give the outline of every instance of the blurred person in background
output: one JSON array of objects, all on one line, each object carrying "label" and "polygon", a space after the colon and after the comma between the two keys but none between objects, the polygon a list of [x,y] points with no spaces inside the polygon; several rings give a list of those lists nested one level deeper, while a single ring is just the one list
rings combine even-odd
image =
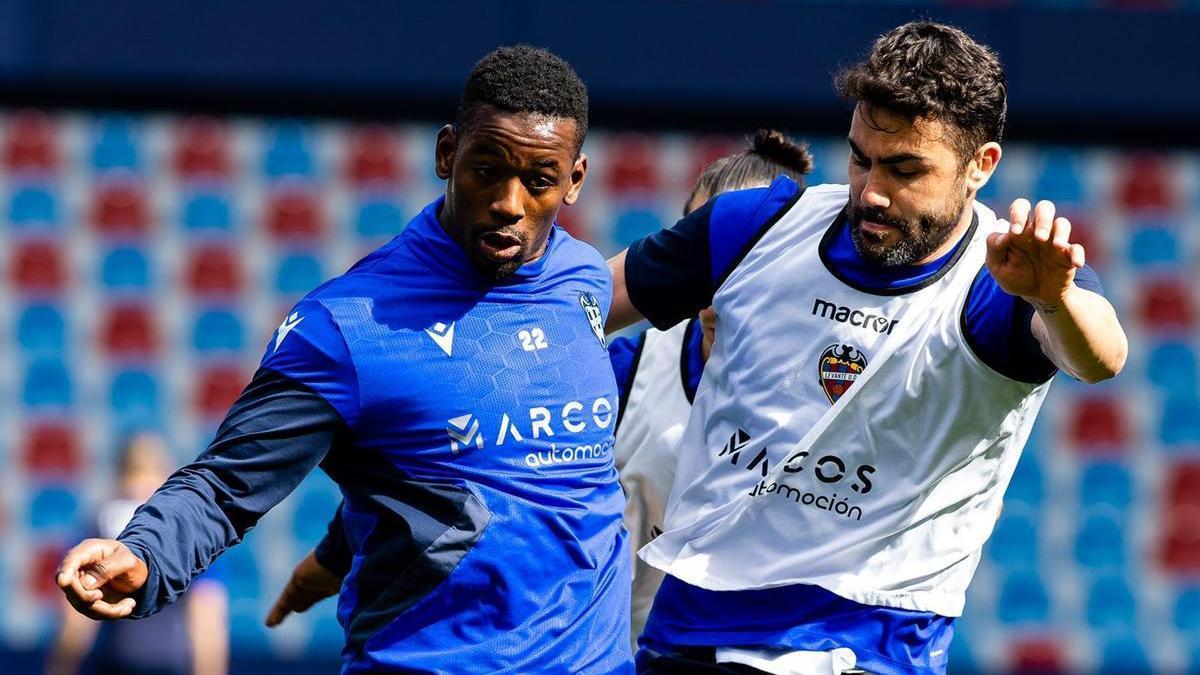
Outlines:
[{"label": "blurred person in background", "polygon": [[[187,596],[158,614],[137,622],[98,622],[74,611],[64,602],[63,621],[46,668],[47,675],[73,675],[80,673],[103,675],[221,675],[227,672],[228,654],[228,626],[227,593],[214,566],[191,582]],[[171,473],[172,463],[164,441],[154,433],[138,433],[121,446],[118,459],[116,496],[98,507],[92,535],[102,538],[115,538],[131,519],[137,507],[146,501]]]},{"label": "blurred person in background", "polygon": [[639,642],[638,669],[646,674],[771,672],[777,675],[837,675],[858,667],[877,674],[945,673],[956,618],[1036,414],[1058,369],[1088,383],[1114,377],[1125,366],[1127,339],[1067,221],[1047,202],[1013,201],[1008,223],[974,199],[999,164],[1006,107],[1006,75],[995,53],[952,26],[914,21],[879,37],[866,59],[841,73],[837,88],[854,107],[849,132],[849,185],[803,187],[783,176],[766,188],[722,194],[666,230],[647,235],[610,261],[615,283],[610,331],[644,318],[665,331],[711,304],[719,316],[715,340],[679,448],[678,464],[661,534],[639,551],[643,560],[666,573]]},{"label": "blurred person in background", "polygon": [[630,553],[621,520],[624,506],[611,451],[618,393],[605,347],[603,324],[611,293],[611,275],[599,253],[554,224],[560,208],[579,197],[588,167],[582,148],[588,121],[587,88],[567,62],[544,50],[521,46],[496,49],[475,65],[464,88],[454,123],[438,131],[433,159],[446,193],[425,207],[397,237],[302,299],[277,329],[252,380],[229,411],[207,451],[167,480],[116,539],[89,539],[66,553],[56,580],[75,610],[96,618],[145,617],[178,599],[194,576],[245,534],[319,465],[340,487],[344,501],[337,518],[352,559],[339,599],[338,616],[346,634],[342,672],[561,672],[605,674],[632,671],[629,635]]},{"label": "blurred person in background", "polygon": [[[636,548],[645,544],[661,530],[663,510],[673,477],[678,439],[684,427],[713,340],[716,315],[706,308],[698,316],[667,331],[649,329],[634,337],[616,337],[607,348],[617,381],[620,403],[616,424],[615,459],[627,500],[624,520]],[[731,190],[765,186],[782,174],[801,184],[812,168],[812,158],[807,149],[776,130],[758,130],[747,149],[715,161],[704,168],[683,208],[685,217],[716,195]],[[318,547],[326,554],[310,553],[298,565],[268,615],[266,624],[274,628],[292,612],[303,612],[322,599],[336,594],[350,562],[337,516],[331,524],[330,532]],[[640,634],[652,600],[662,579],[663,573],[634,558],[631,642]],[[321,559],[334,568],[322,565]]]}]

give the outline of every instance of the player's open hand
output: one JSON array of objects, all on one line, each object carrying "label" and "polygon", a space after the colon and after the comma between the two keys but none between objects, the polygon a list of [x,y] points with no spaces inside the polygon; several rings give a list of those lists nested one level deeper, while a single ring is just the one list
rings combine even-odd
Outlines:
[{"label": "player's open hand", "polygon": [[269,613],[265,622],[268,627],[276,627],[292,612],[303,613],[319,600],[338,594],[343,579],[318,562],[314,552],[310,552],[296,567],[290,579]]},{"label": "player's open hand", "polygon": [[1010,227],[1008,232],[990,234],[987,240],[987,265],[993,277],[1005,292],[1025,299],[1036,307],[1057,306],[1073,283],[1075,271],[1085,265],[1085,252],[1082,246],[1070,241],[1071,225],[1067,218],[1055,217],[1055,205],[1048,201],[1041,201],[1032,209],[1027,199],[1016,199],[1010,207]]},{"label": "player's open hand", "polygon": [[148,574],[147,566],[123,544],[115,540],[87,539],[71,549],[65,556],[56,573],[56,582],[73,608],[83,615],[93,619],[118,619],[131,615],[136,603],[131,595],[145,584]]}]

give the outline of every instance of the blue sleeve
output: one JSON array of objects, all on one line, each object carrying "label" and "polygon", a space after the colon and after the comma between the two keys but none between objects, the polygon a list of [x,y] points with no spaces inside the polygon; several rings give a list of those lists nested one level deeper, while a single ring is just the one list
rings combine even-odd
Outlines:
[{"label": "blue sleeve", "polygon": [[617,422],[618,428],[624,412],[645,340],[646,334],[643,332],[632,338],[626,337],[619,337],[611,341],[608,347],[609,356],[616,379],[619,404]]},{"label": "blue sleeve", "polygon": [[[997,372],[1012,379],[1033,384],[1048,382],[1058,369],[1043,352],[1030,326],[1034,310],[1029,303],[1002,290],[985,266],[979,272],[971,287],[962,318],[965,337],[972,350],[984,363]],[[1103,288],[1093,268],[1086,266],[1076,272],[1075,285],[1103,296]]]},{"label": "blue sleeve", "polygon": [[800,196],[802,188],[786,177],[780,177],[769,187],[727,192],[716,197],[681,220],[672,228],[661,230],[636,241],[629,247],[625,262],[625,281],[628,294],[635,308],[656,327],[665,330],[709,306],[716,291],[759,239]]},{"label": "blue sleeve", "polygon": [[352,565],[352,553],[342,520],[343,501],[338,507],[333,517],[328,525],[326,534],[314,549],[314,556],[322,566],[340,576],[345,577],[349,572]]},{"label": "blue sleeve", "polygon": [[357,384],[346,380],[349,356],[343,341],[325,341],[336,328],[328,316],[302,303],[271,339],[261,367],[228,412],[209,447],[196,460],[176,472],[136,513],[119,538],[148,566],[149,578],[134,597],[137,602],[134,617],[148,616],[174,601],[197,575],[204,571],[223,550],[239,542],[266,512],[285,498],[337,446],[349,444],[349,421],[357,418]]}]

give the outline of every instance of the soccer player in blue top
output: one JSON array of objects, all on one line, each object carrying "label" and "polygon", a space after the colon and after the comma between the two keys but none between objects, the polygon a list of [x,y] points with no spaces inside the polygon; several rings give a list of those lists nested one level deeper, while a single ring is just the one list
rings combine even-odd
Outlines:
[{"label": "soccer player in blue top", "polygon": [[629,553],[621,521],[624,504],[611,455],[618,397],[602,333],[612,285],[602,256],[553,224],[559,207],[577,200],[588,165],[580,151],[587,126],[587,90],[567,63],[545,51],[522,46],[496,50],[477,64],[465,87],[454,125],[441,128],[436,142],[436,173],[447,181],[446,194],[417,214],[403,233],[300,301],[269,342],[260,369],[229,412],[208,450],[165,482],[116,540],[86,540],[66,554],[56,579],[74,608],[93,618],[146,617],[176,599],[196,576],[319,465],[340,486],[345,500],[339,514],[352,561],[341,588],[337,615],[346,632],[342,672],[629,673]]}]

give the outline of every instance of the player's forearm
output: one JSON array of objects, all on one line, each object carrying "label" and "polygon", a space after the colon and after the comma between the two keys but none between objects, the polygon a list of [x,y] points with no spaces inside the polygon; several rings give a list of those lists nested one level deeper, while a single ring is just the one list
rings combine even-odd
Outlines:
[{"label": "player's forearm", "polygon": [[1123,368],[1127,355],[1127,339],[1112,306],[1100,295],[1072,285],[1059,302],[1047,303],[1033,302],[1035,309],[1034,329],[1045,353],[1060,369],[1083,381],[1092,383],[1113,377]]},{"label": "player's forearm", "polygon": [[625,271],[626,250],[609,259],[608,264],[612,275],[613,285],[612,302],[605,327],[605,333],[612,333],[638,322],[643,318],[631,301],[627,290]]}]

